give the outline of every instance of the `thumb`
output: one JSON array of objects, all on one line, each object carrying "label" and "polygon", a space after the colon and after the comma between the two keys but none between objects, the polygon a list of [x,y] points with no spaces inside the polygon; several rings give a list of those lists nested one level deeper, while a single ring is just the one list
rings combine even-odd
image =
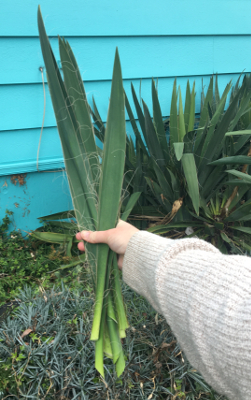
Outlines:
[{"label": "thumb", "polygon": [[84,241],[95,244],[96,243],[104,243],[108,244],[109,232],[112,230],[109,230],[105,231],[94,231],[96,232],[88,231],[82,231],[81,233],[81,237]]}]

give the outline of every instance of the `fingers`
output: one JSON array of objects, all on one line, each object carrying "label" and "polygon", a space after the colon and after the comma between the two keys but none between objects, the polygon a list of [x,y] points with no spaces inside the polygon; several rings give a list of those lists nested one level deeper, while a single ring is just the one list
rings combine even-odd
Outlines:
[{"label": "fingers", "polygon": [[117,262],[118,264],[119,269],[122,270],[123,263],[124,257],[124,255],[119,255]]},{"label": "fingers", "polygon": [[78,243],[78,249],[81,251],[85,251],[85,247],[83,242],[79,242],[81,243]]},{"label": "fingers", "polygon": [[82,232],[78,232],[76,235],[76,239],[78,240],[82,240],[81,233]]},{"label": "fingers", "polygon": [[76,239],[79,240],[83,240],[93,244],[98,243],[104,243],[108,244],[109,240],[109,236],[110,236],[113,230],[114,229],[109,229],[111,230],[103,231],[94,231],[96,232],[88,231],[82,231],[77,233],[76,235]]}]

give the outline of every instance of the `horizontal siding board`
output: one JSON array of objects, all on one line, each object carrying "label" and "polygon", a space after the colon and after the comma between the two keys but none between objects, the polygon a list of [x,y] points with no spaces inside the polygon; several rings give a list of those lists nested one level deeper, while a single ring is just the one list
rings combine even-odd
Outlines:
[{"label": "horizontal siding board", "polygon": [[[0,108],[2,111],[0,122],[0,131],[7,130],[38,128],[41,126],[43,114],[43,91],[42,84],[31,84],[29,85],[5,85],[0,87],[1,94],[0,99]],[[111,81],[99,81],[97,82],[87,82],[85,86],[87,93],[88,101],[92,103],[92,95],[94,96],[102,119],[105,120],[107,115],[111,85]],[[161,78],[158,81],[159,95],[163,115],[169,115],[171,98],[174,78]],[[46,104],[45,127],[52,127],[56,125],[54,113],[52,107],[48,88],[46,83]],[[141,95],[151,111],[151,79],[143,79],[141,86]],[[202,87],[202,77],[191,77],[190,82],[196,81],[196,112],[200,112],[200,95]],[[239,74],[228,74],[219,76],[219,87],[222,92],[227,84],[232,78],[234,82],[238,78]],[[130,80],[124,81],[124,86],[133,110],[134,110],[131,94]],[[178,79],[178,85],[180,85],[184,97],[188,77],[182,77]],[[140,85],[140,80],[132,80],[138,94]],[[209,82],[209,76],[205,76],[203,80],[205,87]],[[1,131],[0,133],[0,141],[1,139]]]},{"label": "horizontal siding board", "polygon": [[[1,160],[0,165],[5,164],[9,162],[14,163],[14,162],[23,163],[32,161],[32,162],[36,161],[39,143],[40,133],[40,129],[30,129],[26,130],[17,130],[0,132],[0,137],[1,149],[5,150],[1,152]],[[41,142],[39,152],[39,160],[42,160],[46,158],[62,158],[62,151],[59,137],[56,126],[53,128],[45,128],[42,133]]]},{"label": "horizontal siding board", "polygon": [[65,168],[63,157],[53,157],[55,158],[43,159],[39,160],[39,169],[37,166],[36,159],[30,159],[32,160],[26,159],[19,162],[15,161],[6,163],[0,163],[0,176],[6,176],[16,174],[22,174],[32,172],[40,172],[56,170],[64,170]]},{"label": "horizontal siding board", "polygon": [[[39,129],[17,130],[0,132],[0,147],[5,150],[1,152],[0,167],[0,176],[7,175],[31,172],[37,172],[60,169],[64,168],[64,162],[62,150],[58,132],[56,127],[51,128],[44,128],[41,137],[40,148],[39,145],[40,131]],[[133,137],[133,134],[131,125],[128,121],[126,124],[126,130],[127,134]],[[96,138],[98,146],[102,148],[101,142]],[[39,148],[39,154],[38,153],[38,146]]]},{"label": "horizontal siding board", "polygon": [[[144,0],[131,0],[123,1],[111,0],[107,1],[101,0],[75,0],[70,3],[66,0],[41,0],[40,3],[48,34],[54,37],[58,34],[66,36],[116,36],[153,35],[209,35],[216,34],[220,35],[231,34],[251,34],[250,16],[251,12],[251,2],[247,0],[161,0],[150,1]],[[38,3],[33,0],[8,0],[1,6],[0,21],[0,36],[38,36],[36,16]]]},{"label": "horizontal siding board", "polygon": [[[238,73],[244,70],[247,72],[251,70],[251,53],[246,50],[251,47],[251,36],[210,36],[206,37],[200,36],[174,36],[148,37],[119,37],[109,38],[105,37],[93,38],[69,38],[69,42],[73,49],[84,81],[109,80],[112,75],[113,62],[116,46],[118,46],[124,79],[130,79],[172,76],[206,75],[214,73]],[[38,38],[0,38],[1,67],[0,84],[10,84],[41,83],[41,73],[38,68],[44,65],[40,45]],[[60,61],[57,38],[52,38],[51,43],[57,60]]]}]

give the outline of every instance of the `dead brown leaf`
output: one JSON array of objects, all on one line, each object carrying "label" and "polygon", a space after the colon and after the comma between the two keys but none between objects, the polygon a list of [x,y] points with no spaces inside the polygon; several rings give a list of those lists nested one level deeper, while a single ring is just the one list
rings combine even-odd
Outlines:
[{"label": "dead brown leaf", "polygon": [[33,330],[29,328],[27,329],[22,333],[21,338],[25,337],[26,336],[32,332],[33,332]]}]

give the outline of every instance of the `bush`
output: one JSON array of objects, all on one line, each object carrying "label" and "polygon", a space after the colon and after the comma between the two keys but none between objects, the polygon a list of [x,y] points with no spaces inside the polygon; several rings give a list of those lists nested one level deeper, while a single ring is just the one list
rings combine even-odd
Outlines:
[{"label": "bush", "polygon": [[1,377],[0,390],[3,399],[14,397],[21,399],[27,398],[56,399],[130,399],[172,399],[174,395],[178,399],[218,399],[222,398],[214,394],[195,370],[188,363],[164,319],[158,315],[145,300],[124,286],[123,289],[130,326],[123,344],[126,362],[126,369],[120,379],[116,379],[115,368],[110,359],[105,360],[105,380],[101,379],[94,366],[94,344],[89,340],[91,329],[91,317],[94,300],[88,289],[88,282],[85,283],[87,289],[72,291],[63,287],[59,290],[52,290],[35,294],[31,288],[27,288],[18,295],[19,306],[2,323],[0,329],[0,373]]},{"label": "bush", "polygon": [[[0,280],[0,306],[5,303],[15,298],[18,291],[28,284],[39,291],[39,284],[46,288],[61,284],[62,278],[65,283],[75,281],[74,286],[77,286],[80,280],[82,261],[75,262],[74,268],[68,269],[60,266],[69,263],[70,258],[66,256],[64,245],[44,243],[32,236],[23,238],[20,231],[7,232],[11,220],[12,212],[7,211],[0,227],[0,263],[1,267]],[[49,225],[42,228],[46,231],[51,229]],[[60,228],[54,229],[60,231]]]}]

